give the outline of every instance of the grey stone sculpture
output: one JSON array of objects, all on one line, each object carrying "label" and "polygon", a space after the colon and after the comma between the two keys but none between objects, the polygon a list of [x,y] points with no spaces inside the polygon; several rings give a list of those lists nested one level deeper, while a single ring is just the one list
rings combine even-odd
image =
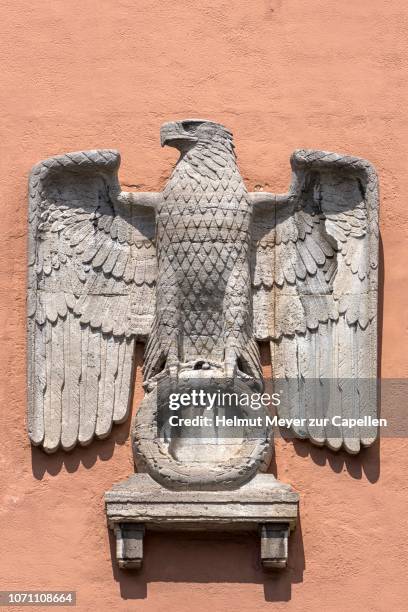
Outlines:
[{"label": "grey stone sculpture", "polygon": [[[106,494],[108,520],[117,535],[119,564],[129,568],[141,564],[144,527],[155,528],[261,528],[263,566],[282,567],[286,564],[288,532],[297,522],[297,494],[265,473],[273,451],[270,426],[254,437],[246,430],[240,440],[173,439],[159,431],[160,399],[158,389],[181,389],[194,379],[205,385],[216,378],[248,393],[263,382],[257,341],[270,341],[274,379],[294,382],[280,414],[284,416],[340,414],[346,416],[376,415],[376,391],[363,383],[376,378],[377,358],[378,183],[374,169],[366,160],[319,151],[296,150],[291,159],[293,178],[288,194],[248,193],[237,167],[232,135],[225,127],[210,121],[188,120],[163,124],[160,142],[180,150],[180,159],[162,193],[122,193],[117,176],[120,159],[117,151],[99,150],[73,153],[51,158],[35,166],[30,177],[29,320],[29,436],[48,453],[108,436],[114,423],[125,421],[129,411],[135,341],[146,341],[144,372],[145,397],[136,416],[132,437],[135,461],[140,472]],[[375,430],[334,431],[320,425],[294,428],[295,436],[308,437],[316,444],[355,453],[375,440]]]}]

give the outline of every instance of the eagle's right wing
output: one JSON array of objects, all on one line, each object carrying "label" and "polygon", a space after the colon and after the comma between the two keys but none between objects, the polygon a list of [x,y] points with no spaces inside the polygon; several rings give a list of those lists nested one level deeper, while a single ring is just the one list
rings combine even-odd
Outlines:
[{"label": "eagle's right wing", "polygon": [[121,156],[114,150],[94,150],[63,155],[43,161],[32,169],[29,186],[28,360],[29,399],[28,418],[29,435],[33,444],[42,446],[48,453],[59,449],[70,450],[78,443],[86,445],[95,437],[103,438],[109,434],[113,423],[119,423],[126,419],[131,394],[134,345],[136,339],[145,339],[149,333],[154,311],[156,267],[154,206],[150,205],[159,194],[146,194],[132,205],[126,197],[118,197],[120,190],[117,174]]},{"label": "eagle's right wing", "polygon": [[305,423],[292,428],[299,437],[307,437],[317,445],[326,445],[335,450],[342,447],[352,454],[358,452],[361,446],[369,446],[376,438],[376,427],[365,426],[345,427],[342,422],[368,422],[377,416],[376,380],[377,370],[378,200],[378,181],[374,168],[366,160],[322,151],[298,150],[292,157],[293,180],[289,193],[282,196],[258,193],[252,194],[254,205],[253,243],[253,292],[255,336],[259,340],[270,340],[273,374],[285,392],[279,412],[282,417],[304,419]]}]

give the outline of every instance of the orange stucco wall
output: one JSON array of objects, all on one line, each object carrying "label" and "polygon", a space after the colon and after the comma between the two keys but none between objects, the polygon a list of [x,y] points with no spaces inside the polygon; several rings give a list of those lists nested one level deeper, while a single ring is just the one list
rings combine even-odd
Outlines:
[{"label": "orange stucco wall", "polygon": [[[234,0],[42,0],[1,0],[0,143],[1,235],[0,248],[1,392],[0,419],[0,589],[76,589],[79,610],[202,611],[206,610],[371,611],[407,611],[407,440],[385,440],[355,458],[311,447],[306,443],[277,442],[273,469],[280,479],[291,483],[301,494],[301,523],[290,544],[290,569],[275,576],[263,574],[258,561],[258,543],[255,537],[147,536],[145,569],[139,574],[120,572],[111,561],[113,543],[106,528],[102,493],[132,472],[128,423],[115,429],[113,438],[70,453],[47,457],[38,449],[31,450],[25,431],[25,346],[26,188],[28,172],[34,163],[58,152],[110,146],[122,151],[121,184],[127,189],[160,190],[175,160],[175,151],[159,147],[159,125],[166,120],[200,115],[224,123],[234,132],[241,171],[250,189],[259,184],[277,192],[286,190],[290,180],[289,155],[295,147],[320,148],[359,155],[373,161],[380,174],[383,260],[381,363],[383,377],[407,376],[408,227],[406,197],[408,187],[407,62],[408,5],[402,0]],[[140,395],[140,368],[138,369],[135,408]]]}]

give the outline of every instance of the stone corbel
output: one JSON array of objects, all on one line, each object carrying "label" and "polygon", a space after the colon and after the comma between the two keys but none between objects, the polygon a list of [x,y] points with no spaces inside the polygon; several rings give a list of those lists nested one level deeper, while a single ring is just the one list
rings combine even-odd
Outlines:
[{"label": "stone corbel", "polygon": [[230,533],[251,532],[260,534],[260,556],[262,565],[265,570],[281,570],[287,566],[289,533],[297,526],[299,495],[289,486],[279,482],[271,474],[259,474],[250,482],[236,489],[212,491],[189,490],[177,491],[165,488],[145,474],[135,474],[127,480],[115,486],[105,494],[105,501],[109,527],[114,531],[116,538],[116,555],[119,567],[129,569],[139,569],[143,564],[143,539],[145,531],[230,532]]},{"label": "stone corbel", "polygon": [[116,540],[116,557],[120,568],[127,569],[137,569],[141,568],[143,560],[143,539],[145,531],[144,525],[139,523],[116,523],[113,528]]}]

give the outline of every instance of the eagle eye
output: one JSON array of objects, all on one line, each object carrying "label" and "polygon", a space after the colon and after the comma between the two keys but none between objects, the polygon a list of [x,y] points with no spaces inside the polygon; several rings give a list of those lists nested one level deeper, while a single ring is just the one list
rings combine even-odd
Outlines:
[{"label": "eagle eye", "polygon": [[200,122],[192,121],[186,121],[181,125],[183,125],[183,129],[187,132],[195,132],[196,128],[200,125]]}]

